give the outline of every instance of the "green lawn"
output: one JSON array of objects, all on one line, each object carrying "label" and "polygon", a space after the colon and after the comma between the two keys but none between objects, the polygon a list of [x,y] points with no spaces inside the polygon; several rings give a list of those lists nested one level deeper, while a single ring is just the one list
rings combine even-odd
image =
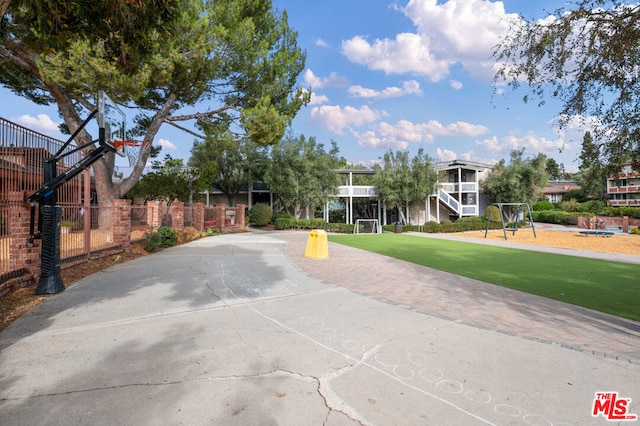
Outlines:
[{"label": "green lawn", "polygon": [[329,235],[330,241],[373,252],[455,274],[596,310],[635,320],[640,322],[640,265],[621,263],[554,254],[461,242],[419,237],[402,234],[385,233],[376,235]]}]

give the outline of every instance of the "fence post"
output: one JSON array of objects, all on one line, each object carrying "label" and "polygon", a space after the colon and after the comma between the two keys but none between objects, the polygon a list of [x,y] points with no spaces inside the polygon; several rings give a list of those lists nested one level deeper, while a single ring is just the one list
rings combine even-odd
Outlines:
[{"label": "fence post", "polygon": [[225,231],[226,221],[226,204],[215,204],[213,208],[214,208],[214,219],[216,223],[216,228],[221,231]]},{"label": "fence post", "polygon": [[156,230],[160,227],[161,223],[160,212],[160,201],[157,201],[147,201],[147,224],[151,231]]},{"label": "fence post", "polygon": [[114,243],[122,247],[125,252],[131,252],[131,200],[127,199],[117,199],[113,201],[114,212],[113,223],[113,231]]},{"label": "fence post", "polygon": [[627,216],[623,216],[622,221],[622,230],[625,234],[629,232],[629,217]]},{"label": "fence post", "polygon": [[9,191],[10,214],[8,226],[8,230],[10,237],[9,257],[10,261],[11,269],[18,270],[25,268],[31,273],[35,281],[39,279],[41,271],[41,239],[33,240],[33,247],[27,247],[27,240],[30,235],[30,209],[24,202],[26,194],[22,191]]},{"label": "fence post", "polygon": [[236,207],[236,218],[235,227],[237,231],[243,231],[245,227],[245,211],[246,205],[242,204],[237,204]]},{"label": "fence post", "polygon": [[175,229],[184,229],[184,203],[180,201],[175,201],[171,203],[172,211],[172,227]]},{"label": "fence post", "polygon": [[193,221],[192,225],[196,230],[200,231],[204,231],[204,203],[193,203]]}]

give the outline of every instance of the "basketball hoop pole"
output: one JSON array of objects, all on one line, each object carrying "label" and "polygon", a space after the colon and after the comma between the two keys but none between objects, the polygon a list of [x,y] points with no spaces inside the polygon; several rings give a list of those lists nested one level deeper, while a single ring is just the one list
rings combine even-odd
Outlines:
[{"label": "basketball hoop pole", "polygon": [[[89,167],[106,153],[109,149],[104,142],[104,129],[100,128],[99,140],[82,146],[63,154],[63,151],[96,114],[98,110],[94,110],[90,115],[59,150],[56,154],[49,158],[44,159],[43,171],[44,185],[27,199],[31,204],[30,235],[27,241],[27,245],[32,247],[34,239],[41,238],[41,271],[35,294],[55,294],[61,292],[65,289],[60,273],[61,266],[60,253],[60,226],[62,211],[62,207],[57,205],[56,189]],[[58,176],[56,166],[59,160],[96,142],[100,142],[96,148],[72,167]],[[34,225],[35,205],[37,201],[40,205],[40,212],[38,224],[39,232],[35,232]]]}]

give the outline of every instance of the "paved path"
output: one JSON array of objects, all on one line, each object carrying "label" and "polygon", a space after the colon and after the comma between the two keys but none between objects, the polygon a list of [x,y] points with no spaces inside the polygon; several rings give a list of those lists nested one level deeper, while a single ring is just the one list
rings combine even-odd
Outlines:
[{"label": "paved path", "polygon": [[[326,282],[348,288],[358,293],[414,309],[420,312],[482,328],[489,329],[549,343],[553,342],[573,349],[624,360],[640,363],[640,323],[486,283],[337,244],[331,244],[329,260],[319,261],[304,258],[307,233],[281,233],[277,236],[288,242],[291,259],[306,272]],[[509,243],[513,247],[577,256],[612,259],[609,254],[584,251],[568,250]],[[502,245],[501,241],[456,239],[464,242],[481,244]],[[443,237],[437,234],[415,233],[419,237],[457,239],[450,236]],[[629,256],[634,262],[640,259],[636,256]]]},{"label": "paved path", "polygon": [[315,261],[303,257],[307,232],[266,233],[250,233],[207,238],[129,262],[90,276],[40,305],[0,334],[0,425],[136,424],[141,425],[213,424],[238,425],[362,425],[609,424],[604,418],[590,416],[596,391],[614,391],[633,402],[631,413],[640,413],[640,366],[637,348],[639,325],[512,292],[504,293],[490,286],[331,243],[329,260]]}]

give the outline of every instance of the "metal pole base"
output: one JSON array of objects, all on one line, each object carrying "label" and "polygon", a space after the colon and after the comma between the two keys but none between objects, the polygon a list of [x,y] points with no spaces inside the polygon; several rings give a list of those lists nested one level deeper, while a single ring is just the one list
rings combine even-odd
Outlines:
[{"label": "metal pole base", "polygon": [[36,295],[47,294],[53,294],[61,292],[65,289],[60,274],[60,267],[61,263],[60,256],[60,224],[62,213],[62,208],[58,206],[43,205],[42,208],[42,238],[41,261],[41,275],[35,291]]},{"label": "metal pole base", "polygon": [[65,288],[60,275],[54,275],[50,276],[41,276],[38,282],[35,292],[36,295],[50,294],[54,294],[62,292]]}]

